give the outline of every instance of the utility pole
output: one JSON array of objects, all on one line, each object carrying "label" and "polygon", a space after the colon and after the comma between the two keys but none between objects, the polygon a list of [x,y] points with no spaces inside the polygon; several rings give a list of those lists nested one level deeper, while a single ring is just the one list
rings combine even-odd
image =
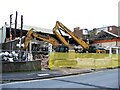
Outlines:
[{"label": "utility pole", "polygon": [[16,38],[16,34],[17,22],[17,18],[18,12],[16,11],[15,21],[15,25],[14,34],[14,40]]},{"label": "utility pole", "polygon": [[12,35],[11,31],[12,19],[12,15],[14,14],[11,14],[10,17],[10,40],[12,40]]},{"label": "utility pole", "polygon": [[21,15],[21,24],[20,35],[20,49],[21,47],[21,42],[22,36],[23,24],[23,15]]},{"label": "utility pole", "polygon": [[21,15],[21,25],[20,36],[20,49],[21,47],[21,43],[22,35],[23,23],[23,15]]},{"label": "utility pole", "polygon": [[23,26],[23,15],[21,15],[21,29],[20,34],[20,38],[22,38],[22,34]]},{"label": "utility pole", "polygon": [[22,54],[21,49],[21,45],[22,41],[21,43],[22,38],[22,34],[23,24],[23,15],[21,15],[21,24],[20,37],[20,44],[19,42],[20,46],[20,56],[22,60]]},{"label": "utility pole", "polygon": [[12,50],[12,41],[11,43],[12,37],[11,29],[12,21],[12,15],[14,14],[10,14],[10,40],[9,38],[10,42],[10,50]]}]

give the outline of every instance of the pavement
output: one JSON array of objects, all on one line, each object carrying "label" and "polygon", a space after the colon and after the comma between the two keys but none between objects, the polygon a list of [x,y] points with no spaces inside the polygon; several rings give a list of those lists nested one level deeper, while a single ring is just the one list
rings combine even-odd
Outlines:
[{"label": "pavement", "polygon": [[[17,90],[24,90],[28,89],[32,90],[36,89],[34,90],[53,89],[55,90],[55,89],[59,90],[59,88],[65,89],[66,88],[70,88],[70,90],[72,90],[76,88],[80,89],[80,90],[84,88],[89,89],[89,88],[95,90],[93,89],[100,90],[119,90],[120,86],[118,85],[120,85],[118,75],[119,71],[118,69],[120,68],[115,68],[117,69],[109,69],[98,71],[93,72],[85,74],[80,74],[68,76],[63,77],[59,77],[46,79],[41,79],[25,81],[18,82],[14,82],[1,84],[2,88],[2,90],[11,90],[9,89],[14,90],[14,89]],[[69,71],[73,71],[73,68],[72,70]],[[75,71],[79,71],[77,70],[75,70],[74,68]],[[42,75],[41,73],[39,76]]]},{"label": "pavement", "polygon": [[62,77],[67,76],[80,74],[93,72],[94,71],[104,70],[109,69],[113,69],[118,68],[120,67],[116,67],[112,68],[106,68],[93,70],[88,68],[87,69],[79,68],[63,68],[52,70],[47,69],[43,69],[40,71],[34,71],[20,72],[12,72],[4,73],[0,73],[0,76],[2,76],[2,78],[0,78],[0,83],[7,83],[19,81],[26,81],[30,80],[43,79],[51,78],[58,77]]},{"label": "pavement", "polygon": [[0,83],[6,83],[18,81],[25,81],[30,80],[41,79],[52,78],[57,77],[61,77],[66,76],[79,74],[92,72],[92,70],[90,69],[80,69],[66,68],[60,68],[62,69],[50,70],[46,69],[39,71],[33,71],[29,72],[31,71],[27,72],[16,72],[2,73],[0,75],[3,77],[0,79]]}]

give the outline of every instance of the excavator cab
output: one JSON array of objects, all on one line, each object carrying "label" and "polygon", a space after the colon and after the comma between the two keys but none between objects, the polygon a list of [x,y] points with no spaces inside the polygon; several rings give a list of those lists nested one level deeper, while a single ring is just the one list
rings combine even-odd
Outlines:
[{"label": "excavator cab", "polygon": [[68,52],[69,51],[69,47],[64,45],[60,45],[55,48],[55,52]]},{"label": "excavator cab", "polygon": [[89,48],[88,52],[91,53],[96,53],[96,49],[98,49],[94,46],[89,46]]},{"label": "excavator cab", "polygon": [[89,50],[87,51],[90,53],[106,53],[106,50],[103,48],[98,48],[95,46],[90,46]]}]

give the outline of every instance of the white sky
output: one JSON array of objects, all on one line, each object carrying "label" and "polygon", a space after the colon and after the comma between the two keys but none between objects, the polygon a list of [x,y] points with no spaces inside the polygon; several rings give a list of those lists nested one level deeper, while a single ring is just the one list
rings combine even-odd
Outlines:
[{"label": "white sky", "polygon": [[57,20],[61,22],[70,29],[73,30],[73,28],[78,27],[82,28],[86,28],[90,29],[97,28],[105,26],[115,25],[118,26],[118,1],[120,0],[0,0],[0,22],[0,28],[6,21],[9,25],[9,15],[12,14],[13,14],[13,21],[14,23],[15,15],[15,11],[18,11],[18,22],[20,25],[20,15],[23,15],[24,23],[26,25],[36,26],[39,27],[51,29],[54,27]]}]

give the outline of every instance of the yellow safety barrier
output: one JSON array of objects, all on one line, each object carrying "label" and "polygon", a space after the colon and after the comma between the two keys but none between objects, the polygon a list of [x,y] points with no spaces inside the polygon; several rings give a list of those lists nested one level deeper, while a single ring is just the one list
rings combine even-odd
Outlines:
[{"label": "yellow safety barrier", "polygon": [[93,53],[76,53],[72,52],[66,53],[54,52],[56,53],[50,53],[49,60],[49,67],[50,69],[54,69],[62,67],[66,67],[77,68],[86,68],[95,69],[106,68],[110,68],[120,66],[120,54],[109,54]]}]

